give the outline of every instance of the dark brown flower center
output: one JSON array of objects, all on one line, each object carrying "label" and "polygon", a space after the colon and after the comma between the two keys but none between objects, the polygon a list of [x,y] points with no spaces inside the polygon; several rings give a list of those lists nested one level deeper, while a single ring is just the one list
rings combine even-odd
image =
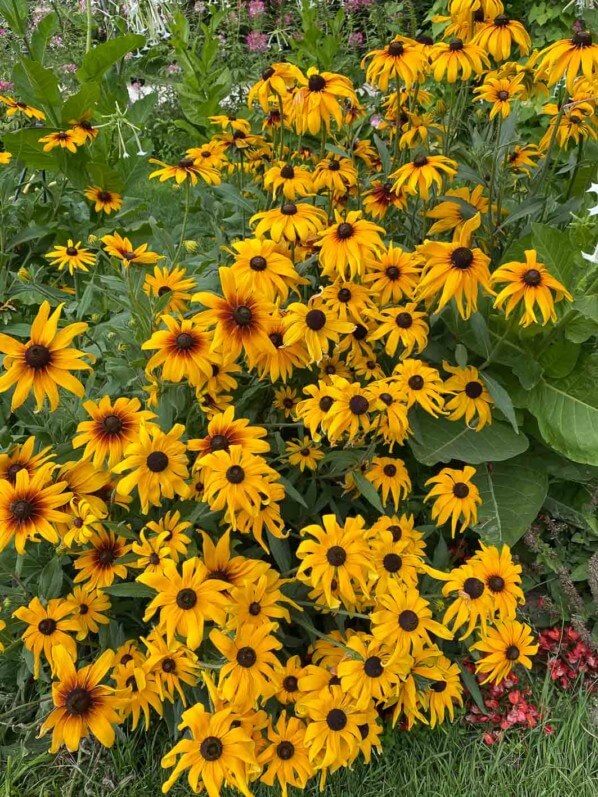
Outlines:
[{"label": "dark brown flower center", "polygon": [[161,666],[163,671],[167,673],[171,673],[176,671],[176,661],[171,658],[165,658],[162,662]]},{"label": "dark brown flower center", "polygon": [[338,291],[337,297],[339,301],[343,303],[347,303],[351,300],[352,296],[351,290],[347,288],[343,288]]},{"label": "dark brown flower center", "polygon": [[346,714],[343,710],[335,708],[328,712],[326,721],[330,729],[334,731],[342,731],[345,727],[347,723],[347,718]]},{"label": "dark brown flower center", "polygon": [[396,573],[401,569],[402,565],[402,558],[398,554],[394,553],[389,553],[384,556],[383,561],[383,566],[386,571],[390,573]]},{"label": "dark brown flower center", "polygon": [[309,91],[315,92],[319,92],[323,91],[326,86],[326,79],[322,75],[318,74],[314,74],[309,77],[308,84]]},{"label": "dark brown flower center", "polygon": [[284,203],[281,207],[281,214],[288,216],[295,215],[298,211],[297,206],[293,203]]},{"label": "dark brown flower center", "polygon": [[428,163],[428,159],[425,155],[421,155],[416,157],[413,161],[413,165],[418,168],[425,167]]},{"label": "dark brown flower center", "polygon": [[237,663],[241,666],[245,668],[250,668],[254,666],[257,660],[257,655],[255,651],[252,647],[246,646],[240,648],[237,653],[236,658]]},{"label": "dark brown flower center", "polygon": [[25,465],[21,463],[14,463],[8,467],[7,472],[7,480],[14,484],[16,481],[16,476],[19,471],[27,469]]},{"label": "dark brown flower center", "polygon": [[169,459],[165,453],[161,451],[150,452],[146,460],[147,468],[152,472],[156,473],[163,472],[168,467]]},{"label": "dark brown flower center", "polygon": [[379,399],[387,406],[389,406],[393,403],[393,399],[392,395],[386,392],[384,392],[379,395]]},{"label": "dark brown flower center", "polygon": [[514,645],[510,645],[506,650],[505,654],[507,659],[511,661],[517,660],[520,654],[520,651],[518,647]]},{"label": "dark brown flower center", "polygon": [[508,26],[510,22],[510,18],[505,14],[501,14],[494,18],[494,25],[498,27],[504,27]]},{"label": "dark brown flower center", "polygon": [[260,272],[265,270],[267,266],[267,262],[265,258],[261,256],[255,256],[250,259],[249,264],[250,268],[254,271]]},{"label": "dark brown flower center", "polygon": [[210,438],[210,451],[227,450],[229,449],[229,441],[226,436],[221,434],[217,434]]},{"label": "dark brown flower center", "polygon": [[117,553],[113,546],[108,547],[97,548],[96,558],[99,565],[103,568],[108,568],[113,564],[117,557]]},{"label": "dark brown flower center", "polygon": [[323,396],[319,401],[318,405],[320,410],[325,413],[329,411],[332,406],[333,402],[332,398],[328,396]]},{"label": "dark brown flower center", "polygon": [[355,328],[352,334],[354,338],[358,341],[364,340],[366,338],[368,330],[364,325],[358,323]]},{"label": "dark brown flower center", "polygon": [[493,575],[488,580],[488,586],[491,591],[495,593],[498,593],[504,590],[505,586],[505,582],[503,578],[498,575]]},{"label": "dark brown flower center", "polygon": [[176,596],[176,603],[178,607],[184,610],[190,610],[197,604],[197,595],[194,589],[188,588],[184,588],[179,590]]},{"label": "dark brown flower center", "polygon": [[390,266],[385,269],[385,273],[389,280],[396,281],[400,276],[400,269],[396,266]]},{"label": "dark brown flower center", "polygon": [[368,411],[369,407],[369,402],[364,396],[360,395],[354,395],[349,401],[349,408],[352,413],[356,415],[363,415]]},{"label": "dark brown flower center", "polygon": [[383,672],[383,668],[381,659],[377,656],[370,656],[365,660],[364,665],[364,670],[367,676],[373,678],[379,678]]},{"label": "dark brown flower center", "polygon": [[102,419],[101,426],[104,433],[111,436],[114,435],[118,435],[121,431],[123,427],[123,422],[121,418],[114,414],[109,414]]},{"label": "dark brown flower center", "polygon": [[283,335],[279,332],[274,332],[269,334],[269,339],[277,349],[282,347],[284,342]]},{"label": "dark brown flower center", "polygon": [[592,45],[592,36],[590,31],[578,31],[571,37],[571,42],[575,47],[580,48],[584,48],[588,47]]},{"label": "dark brown flower center", "polygon": [[287,164],[281,168],[280,173],[281,177],[285,179],[294,179],[295,175],[295,171],[292,165]]},{"label": "dark brown flower center", "polygon": [[509,99],[509,92],[505,90],[500,90],[497,94],[498,99],[501,101],[505,101]]},{"label": "dark brown flower center", "polygon": [[44,618],[39,622],[38,627],[38,631],[43,635],[48,636],[52,635],[55,631],[57,627],[57,623],[54,619],[50,618]]},{"label": "dark brown flower center", "polygon": [[414,611],[410,610],[404,610],[399,614],[398,619],[398,623],[401,629],[407,632],[412,632],[418,627],[419,623],[419,619],[417,615]]},{"label": "dark brown flower center", "polygon": [[204,760],[211,762],[219,759],[223,753],[223,744],[216,736],[207,736],[202,742],[200,746],[200,753]]},{"label": "dark brown flower center", "polygon": [[160,558],[158,554],[154,552],[149,555],[148,559],[149,563],[154,566],[160,564]]},{"label": "dark brown flower center", "polygon": [[468,247],[458,247],[451,253],[450,259],[454,267],[461,270],[466,270],[472,265],[474,257],[473,252]]},{"label": "dark brown flower center", "polygon": [[354,235],[354,230],[353,225],[347,222],[343,222],[338,225],[337,232],[337,237],[342,240],[346,240],[350,238]]},{"label": "dark brown flower center", "polygon": [[326,317],[325,313],[321,310],[317,309],[313,309],[308,311],[305,317],[305,321],[308,328],[314,331],[319,331],[325,326],[326,322]]},{"label": "dark brown flower center", "polygon": [[473,399],[477,399],[482,395],[483,391],[483,386],[480,382],[476,381],[471,381],[466,384],[465,388],[465,392],[468,398]]},{"label": "dark brown flower center", "polygon": [[393,542],[397,542],[401,540],[402,536],[402,528],[398,525],[389,525],[388,530],[392,532]]},{"label": "dark brown flower center", "polygon": [[400,312],[396,317],[395,321],[397,326],[402,329],[407,329],[411,327],[413,323],[413,319],[410,313],[406,312]]},{"label": "dark brown flower center", "polygon": [[474,11],[473,16],[473,21],[479,23],[483,22],[485,18],[484,12],[485,11],[481,8]]},{"label": "dark brown flower center", "polygon": [[34,344],[25,350],[24,358],[26,363],[30,368],[37,369],[45,368],[52,361],[52,353],[46,346],[38,344]]},{"label": "dark brown flower center", "polygon": [[447,682],[443,681],[436,681],[429,685],[431,690],[437,693],[441,693],[445,691],[447,687]]},{"label": "dark brown flower center", "polygon": [[346,551],[341,546],[335,545],[328,549],[326,556],[328,562],[331,566],[335,567],[339,567],[343,565],[346,561],[347,557]]},{"label": "dark brown flower center", "polygon": [[430,36],[424,34],[417,37],[416,40],[418,43],[426,46],[430,46],[434,44],[434,39]]},{"label": "dark brown flower center", "polygon": [[65,707],[68,713],[72,715],[79,716],[86,714],[91,709],[93,702],[93,698],[91,694],[87,689],[81,688],[75,688],[68,693],[65,702]]},{"label": "dark brown flower center", "polygon": [[540,272],[536,269],[529,269],[524,273],[523,277],[523,281],[527,286],[534,287],[538,286],[542,280],[542,276]]},{"label": "dark brown flower center", "polygon": [[295,752],[295,747],[290,741],[286,741],[282,741],[278,744],[276,749],[277,755],[280,759],[285,761],[289,760],[293,757]]},{"label": "dark brown flower center", "polygon": [[482,596],[484,592],[485,587],[484,583],[480,579],[473,577],[468,577],[464,582],[463,587],[463,591],[472,599],[476,599]]},{"label": "dark brown flower center", "polygon": [[11,514],[18,522],[30,520],[34,513],[34,503],[27,500],[21,499],[10,503],[10,510]]},{"label": "dark brown flower center", "polygon": [[334,160],[331,160],[327,168],[331,171],[339,171],[340,169],[340,163],[336,160],[332,159]]},{"label": "dark brown flower center", "polygon": [[394,477],[397,473],[397,469],[395,465],[391,463],[387,463],[383,468],[383,471],[384,475],[390,478]]},{"label": "dark brown flower center", "polygon": [[112,202],[113,198],[111,193],[107,191],[99,191],[97,195],[98,200],[103,203],[105,204],[110,203]]},{"label": "dark brown flower center", "polygon": [[82,615],[87,615],[89,612],[89,606],[86,604],[80,604],[79,609],[79,614]]},{"label": "dark brown flower center", "polygon": [[248,611],[251,616],[258,616],[261,612],[261,606],[259,602],[251,602],[248,608]]},{"label": "dark brown flower center", "polygon": [[392,57],[400,57],[404,52],[404,47],[401,42],[397,41],[398,42],[392,42],[388,47],[388,54]]},{"label": "dark brown flower center", "polygon": [[458,38],[454,38],[449,44],[449,49],[451,52],[455,52],[460,51],[463,49],[464,45],[462,40]]},{"label": "dark brown flower center", "polygon": [[159,297],[160,297],[168,293],[172,292],[171,288],[167,286],[161,286],[158,290],[157,292]]},{"label": "dark brown flower center", "polygon": [[184,169],[188,169],[194,165],[194,159],[192,158],[184,158],[179,161],[178,166],[179,168]]},{"label": "dark brown flower center", "polygon": [[458,482],[453,485],[453,495],[460,499],[464,499],[469,495],[470,489],[468,485],[462,482]]},{"label": "dark brown flower center", "polygon": [[235,308],[232,313],[233,318],[235,322],[238,326],[244,327],[249,326],[252,322],[253,314],[252,316],[252,311],[247,305],[242,305]]},{"label": "dark brown flower center", "polygon": [[186,351],[190,349],[194,346],[195,341],[194,337],[190,333],[183,332],[178,334],[175,340],[175,346],[180,350]]},{"label": "dark brown flower center", "polygon": [[75,257],[79,254],[77,248],[73,247],[67,247],[65,251],[66,251],[66,254],[70,257]]},{"label": "dark brown flower center", "polygon": [[243,482],[245,477],[245,472],[243,468],[239,465],[232,465],[227,469],[226,473],[226,477],[228,481],[232,484],[237,485]]},{"label": "dark brown flower center", "polygon": [[408,383],[409,388],[413,390],[417,391],[421,390],[424,386],[424,380],[422,376],[417,373],[409,378]]},{"label": "dark brown flower center", "polygon": [[291,693],[298,691],[298,681],[295,675],[287,675],[283,680],[282,685],[284,690]]},{"label": "dark brown flower center", "polygon": [[271,67],[268,67],[263,70],[261,75],[262,79],[262,80],[266,81],[270,78],[275,74],[275,70]]}]

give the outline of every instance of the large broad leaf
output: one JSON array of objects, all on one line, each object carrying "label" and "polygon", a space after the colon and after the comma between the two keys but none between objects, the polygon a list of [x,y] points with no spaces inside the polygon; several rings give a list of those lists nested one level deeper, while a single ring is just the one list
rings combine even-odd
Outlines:
[{"label": "large broad leaf", "polygon": [[43,18],[37,25],[31,37],[31,51],[36,61],[43,64],[46,49],[49,39],[59,30],[60,24],[58,16],[53,10]]},{"label": "large broad leaf", "polygon": [[13,32],[21,36],[25,35],[27,31],[28,7],[27,0],[0,0],[0,15],[6,19]]},{"label": "large broad leaf", "polygon": [[575,263],[575,250],[572,245],[569,236],[564,232],[551,226],[532,223],[532,243],[538,254],[538,260],[544,263],[551,275],[568,287],[571,286]]},{"label": "large broad leaf", "polygon": [[543,379],[530,391],[527,397],[527,408],[536,417],[541,435],[550,446],[574,461],[598,466],[598,355],[594,354],[579,361],[574,371],[565,378],[551,381]]},{"label": "large broad leaf", "polygon": [[108,69],[128,53],[143,46],[145,42],[145,37],[138,34],[127,34],[110,40],[95,47],[84,56],[81,67],[75,74],[81,83],[100,80]]},{"label": "large broad leaf", "polygon": [[423,413],[418,416],[418,439],[412,438],[409,443],[415,457],[423,464],[430,465],[455,459],[474,465],[486,462],[496,462],[513,458],[528,449],[529,441],[523,433],[516,434],[511,427],[499,422],[495,422],[478,432],[469,428],[462,422],[452,422],[442,418],[435,418]]},{"label": "large broad leaf", "polygon": [[46,106],[58,106],[61,102],[58,80],[53,71],[30,59],[22,57],[13,70],[12,76],[15,88],[19,96],[35,104],[40,103]]},{"label": "large broad leaf", "polygon": [[39,138],[44,136],[50,131],[43,128],[24,128],[16,132],[4,134],[3,138],[4,148],[11,153],[17,159],[21,160],[25,166],[35,169],[54,171],[58,170],[58,164],[55,156],[51,153],[43,152],[42,146],[39,142]]},{"label": "large broad leaf", "polygon": [[516,543],[536,517],[544,502],[548,486],[548,478],[538,459],[524,453],[515,459],[504,462],[479,465],[474,481],[479,488],[482,504],[478,511],[478,524],[475,529],[486,543],[491,544],[505,543],[511,546]]},{"label": "large broad leaf", "polygon": [[80,119],[83,114],[92,111],[98,100],[100,95],[100,86],[96,83],[87,83],[81,87],[79,91],[67,99],[62,109],[62,122],[65,126],[72,124],[72,122]]}]

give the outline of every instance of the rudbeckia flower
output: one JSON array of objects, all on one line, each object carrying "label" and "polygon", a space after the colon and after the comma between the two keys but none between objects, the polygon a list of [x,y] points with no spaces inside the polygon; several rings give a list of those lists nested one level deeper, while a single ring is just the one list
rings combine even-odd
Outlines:
[{"label": "rudbeckia flower", "polygon": [[442,591],[443,596],[447,598],[456,593],[447,609],[443,618],[443,623],[455,633],[464,626],[468,625],[460,639],[464,639],[471,635],[474,629],[479,625],[482,633],[486,632],[488,622],[492,619],[494,612],[494,605],[491,594],[485,583],[478,575],[477,563],[468,563],[453,570],[445,576],[446,582],[443,586]]},{"label": "rudbeckia flower", "polygon": [[89,186],[84,193],[85,197],[95,203],[94,208],[96,212],[103,212],[108,215],[113,211],[118,211],[122,207],[123,201],[123,197],[118,193],[99,186]]},{"label": "rudbeckia flower", "polygon": [[372,298],[382,307],[388,304],[397,304],[403,297],[411,298],[418,282],[421,269],[421,259],[418,255],[405,251],[400,247],[390,243],[388,248],[376,256],[367,260],[366,266],[367,270],[362,278],[364,283],[368,285]]},{"label": "rudbeckia flower", "polygon": [[318,462],[324,458],[324,453],[307,435],[303,439],[292,440],[286,443],[285,449],[285,453],[289,463],[294,466],[298,466],[301,472],[307,469],[313,471],[317,470]]},{"label": "rudbeckia flower", "polygon": [[522,566],[514,563],[509,546],[503,544],[500,549],[495,546],[487,546],[480,542],[480,549],[469,562],[475,561],[476,570],[481,580],[483,580],[493,600],[494,610],[500,619],[514,619],[516,614],[517,606],[525,603],[525,597],[521,585],[522,581],[521,576]]},{"label": "rudbeckia flower", "polygon": [[55,652],[56,680],[52,685],[52,699],[55,707],[41,726],[40,736],[52,729],[52,743],[49,751],[56,754],[63,743],[71,753],[78,749],[82,739],[86,738],[91,734],[105,747],[111,747],[115,739],[114,726],[120,723],[118,711],[122,705],[122,699],[116,696],[114,688],[100,684],[109,670],[114,657],[113,651],[107,650],[93,663],[77,670],[68,650],[61,646]]},{"label": "rudbeckia flower", "polygon": [[505,78],[487,77],[482,85],[473,90],[478,95],[478,99],[493,103],[490,111],[489,118],[491,119],[500,114],[503,120],[508,117],[511,111],[511,101],[518,98],[525,92],[525,88],[522,84],[524,74],[519,74],[512,78]]},{"label": "rudbeckia flower", "polygon": [[303,84],[295,93],[292,98],[291,105],[292,117],[297,134],[309,133],[313,135],[318,134],[323,124],[327,131],[333,119],[340,128],[342,124],[342,108],[339,100],[347,99],[353,103],[358,103],[353,86],[349,78],[332,72],[319,72],[316,67],[310,67],[307,72],[307,77],[303,77],[299,82]]},{"label": "rudbeckia flower", "polygon": [[280,300],[285,302],[291,289],[297,292],[298,286],[309,282],[298,274],[291,259],[282,252],[280,244],[263,238],[253,239],[249,238],[232,244],[235,259],[231,270],[235,277],[237,285],[240,291],[249,291],[261,296],[270,301]]},{"label": "rudbeckia flower", "polygon": [[[488,200],[484,195],[484,185],[477,185],[472,189],[465,187],[454,189],[448,189],[444,194],[444,199],[426,212],[426,216],[436,220],[427,232],[430,237],[451,230],[460,231],[465,223],[478,212],[483,216],[488,210],[489,204]],[[463,207],[463,203],[470,205],[471,209]],[[454,201],[449,199],[454,196]]]},{"label": "rudbeckia flower", "polygon": [[315,770],[309,759],[309,750],[305,742],[306,726],[303,721],[295,717],[287,717],[286,712],[282,711],[276,723],[270,718],[267,733],[267,738],[263,750],[259,753],[258,760],[263,770],[259,781],[271,787],[276,784],[280,787],[282,797],[287,797],[289,786],[304,790],[310,777],[314,774]]},{"label": "rudbeckia flower", "polygon": [[36,595],[27,606],[21,606],[13,612],[13,616],[27,625],[22,637],[26,649],[32,652],[34,661],[34,679],[39,677],[42,654],[49,663],[53,672],[56,667],[54,656],[58,646],[62,647],[68,657],[73,661],[76,657],[76,642],[68,632],[78,631],[77,623],[72,616],[72,608],[68,602],[61,598],[51,599],[44,608]]},{"label": "rudbeckia flower", "polygon": [[192,688],[196,685],[199,677],[199,663],[197,657],[192,651],[175,638],[168,643],[163,635],[155,629],[144,641],[147,648],[147,657],[146,662],[147,670],[155,676],[157,689],[161,699],[173,703],[177,695],[180,699],[184,708],[188,704],[183,684]]},{"label": "rudbeckia flower", "polygon": [[33,118],[42,121],[46,118],[44,112],[40,110],[28,105],[24,102],[18,101],[11,97],[5,96],[0,96],[0,102],[7,107],[6,116],[11,116],[18,113],[22,114],[28,118]]},{"label": "rudbeckia flower", "polygon": [[288,314],[285,322],[287,326],[285,337],[287,344],[291,345],[302,341],[306,347],[312,362],[318,363],[329,350],[330,342],[338,342],[340,335],[348,334],[354,330],[355,324],[349,321],[341,321],[325,303],[319,297],[310,299],[307,305],[297,302],[290,304],[287,309]]},{"label": "rudbeckia flower", "polygon": [[446,73],[446,79],[449,84],[454,83],[459,79],[466,81],[473,75],[477,76],[489,65],[489,61],[483,49],[472,42],[468,43],[459,38],[454,38],[448,43],[440,42],[433,46],[430,53],[432,73],[435,81],[440,82]]},{"label": "rudbeckia flower", "polygon": [[458,163],[442,155],[428,155],[422,154],[415,157],[412,162],[405,164],[390,175],[390,179],[395,180],[391,190],[397,193],[403,189],[411,195],[418,195],[424,200],[429,200],[430,190],[434,185],[439,193],[442,193],[443,181],[443,174],[447,175],[448,179],[452,179],[456,175]]},{"label": "rudbeckia flower", "polygon": [[363,208],[373,219],[381,219],[385,217],[388,210],[391,207],[401,210],[405,208],[407,203],[407,197],[405,191],[401,191],[395,192],[392,187],[392,183],[388,181],[375,180],[371,182],[370,189],[363,193]]},{"label": "rudbeckia flower", "polygon": [[267,67],[261,72],[260,79],[250,88],[248,96],[248,104],[251,109],[252,104],[257,100],[263,112],[268,114],[270,103],[273,99],[280,102],[283,98],[287,96],[296,83],[303,83],[305,79],[300,69],[294,65],[287,62],[276,62]]},{"label": "rudbeckia flower", "polygon": [[96,256],[87,249],[81,246],[81,242],[74,243],[72,239],[68,239],[66,246],[55,245],[54,249],[46,254],[46,258],[50,261],[53,266],[58,266],[59,271],[67,268],[72,276],[76,270],[80,270],[84,272],[88,272],[88,266],[95,264]]},{"label": "rudbeckia flower", "polygon": [[51,133],[39,139],[39,142],[44,144],[43,151],[48,152],[58,147],[62,149],[67,149],[70,153],[75,153],[78,147],[83,145],[86,141],[86,136],[80,131],[74,130],[56,131]]},{"label": "rudbeckia flower", "polygon": [[431,489],[424,499],[424,503],[433,499],[432,518],[439,526],[451,519],[451,536],[454,537],[457,529],[457,523],[461,520],[460,532],[477,523],[477,505],[482,503],[477,486],[471,481],[476,472],[475,468],[466,465],[462,470],[448,468],[444,468],[435,476],[426,481],[426,486],[431,485]]},{"label": "rudbeckia flower", "polygon": [[284,202],[280,207],[254,214],[250,220],[250,224],[258,223],[255,229],[255,234],[259,239],[269,234],[273,241],[279,242],[283,239],[291,243],[304,243],[311,237],[315,236],[326,224],[327,218],[325,211],[307,203]]},{"label": "rudbeckia flower", "polygon": [[370,338],[376,340],[386,336],[385,351],[392,358],[400,344],[402,348],[400,355],[401,359],[411,356],[415,348],[415,353],[419,353],[427,346],[429,327],[426,320],[426,314],[417,310],[417,304],[412,302],[400,307],[390,308],[381,311],[378,317],[379,325]]},{"label": "rudbeckia flower", "polygon": [[149,175],[150,179],[157,177],[161,183],[169,179],[174,179],[177,184],[181,184],[188,179],[192,185],[196,185],[199,177],[209,185],[219,185],[221,182],[221,177],[219,171],[214,168],[206,166],[203,162],[195,158],[186,156],[175,164],[168,164],[154,158],[149,159],[149,163],[160,166]]},{"label": "rudbeckia flower", "polygon": [[16,475],[21,470],[26,470],[31,477],[45,465],[49,463],[56,455],[52,452],[52,447],[48,446],[35,453],[36,441],[36,437],[32,435],[23,443],[10,446],[7,452],[0,454],[0,480],[8,480],[13,486],[16,482]]},{"label": "rudbeckia flower", "polygon": [[74,579],[75,583],[85,582],[85,587],[91,590],[98,589],[111,585],[116,577],[125,579],[127,575],[127,565],[120,561],[130,552],[130,546],[126,542],[125,538],[98,526],[89,539],[84,550],[77,552],[74,564],[75,569],[80,571]]},{"label": "rudbeckia flower", "polygon": [[353,279],[365,272],[366,261],[375,257],[381,253],[384,247],[380,234],[385,229],[369,221],[363,219],[361,211],[349,211],[344,217],[335,210],[336,223],[322,232],[318,240],[320,251],[319,257],[322,268],[322,274],[333,278],[337,276]]},{"label": "rudbeckia flower", "polygon": [[491,21],[485,23],[473,39],[473,43],[492,55],[496,61],[503,61],[508,60],[511,54],[511,50],[514,45],[518,47],[520,56],[529,54],[531,47],[531,40],[528,33],[520,22],[513,20],[504,13],[500,13]]},{"label": "rudbeckia flower", "polygon": [[144,292],[148,295],[159,298],[167,295],[168,301],[163,307],[163,313],[169,313],[183,312],[187,309],[188,303],[192,297],[192,292],[196,285],[195,279],[187,277],[187,270],[175,266],[171,268],[155,266],[153,274],[147,274],[144,279]]},{"label": "rudbeckia flower", "polygon": [[463,688],[461,682],[459,666],[442,654],[436,659],[435,666],[440,672],[436,679],[430,682],[428,688],[421,697],[423,708],[430,714],[430,728],[432,729],[443,722],[446,714],[453,720],[455,703],[463,706]]},{"label": "rudbeckia flower", "polygon": [[333,376],[329,394],[334,399],[330,414],[325,421],[325,430],[331,445],[346,434],[349,441],[353,442],[369,432],[372,425],[371,415],[376,408],[377,404],[375,396],[370,387],[363,387],[358,383],[352,383],[341,377]]},{"label": "rudbeckia flower", "polygon": [[40,307],[36,317],[31,326],[30,339],[24,344],[4,334],[0,334],[0,350],[4,355],[3,365],[6,372],[0,378],[0,393],[5,392],[15,385],[11,406],[12,411],[21,406],[32,390],[39,410],[43,406],[44,398],[48,397],[51,411],[55,411],[59,404],[58,386],[80,397],[84,396],[84,386],[69,372],[84,369],[91,370],[91,366],[82,361],[84,353],[69,346],[74,338],[87,330],[88,326],[85,322],[76,322],[58,330],[58,324],[64,304],[60,304],[52,314],[48,302],[44,301]]},{"label": "rudbeckia flower", "polygon": [[312,175],[305,167],[289,164],[291,163],[281,163],[275,165],[268,169],[263,178],[264,188],[275,196],[280,193],[289,201],[294,202],[297,198],[307,196],[314,193],[314,187]]},{"label": "rudbeckia flower", "polygon": [[362,61],[361,68],[365,68],[366,61],[371,59],[366,71],[366,78],[367,82],[383,91],[387,91],[391,80],[402,83],[408,88],[415,83],[423,81],[428,65],[428,61],[417,42],[404,36],[397,35],[386,47],[369,52]]},{"label": "rudbeckia flower", "polygon": [[192,319],[178,319],[164,314],[161,318],[168,329],[155,331],[151,338],[142,344],[142,350],[157,350],[148,361],[146,369],[150,374],[158,368],[162,368],[162,379],[176,383],[186,380],[195,387],[204,385],[212,375],[212,364],[210,360],[211,335],[196,326]]},{"label": "rudbeckia flower", "polygon": [[316,192],[321,193],[328,192],[337,197],[346,195],[350,189],[357,184],[358,174],[354,164],[349,158],[330,156],[317,163],[314,171],[313,180],[314,187]]},{"label": "rudbeckia flower", "polygon": [[536,304],[542,315],[542,325],[556,321],[555,303],[565,299],[572,301],[573,297],[565,287],[549,273],[545,266],[537,261],[537,252],[533,250],[525,250],[526,262],[514,261],[504,264],[493,273],[491,277],[492,284],[507,283],[497,295],[494,306],[504,311],[507,318],[518,305],[523,305],[523,312],[520,319],[521,326],[526,327],[533,323],[539,323],[535,311]]},{"label": "rudbeckia flower", "polygon": [[424,410],[435,417],[439,414],[443,414],[444,396],[443,384],[437,369],[426,365],[422,360],[406,358],[396,366],[393,378],[408,408],[418,403]]},{"label": "rudbeckia flower", "polygon": [[[453,375],[444,384],[444,392],[453,396],[445,401],[445,410],[449,412],[448,420],[456,421],[464,418],[468,428],[474,428],[479,431],[487,425],[492,423],[492,413],[491,406],[494,402],[484,383],[480,378],[478,370],[474,366],[460,367],[452,367],[447,362],[443,362],[443,369]],[[477,423],[474,427],[471,422],[477,417]]]},{"label": "rudbeckia flower", "polygon": [[486,634],[471,648],[485,654],[476,663],[476,671],[480,674],[487,676],[482,683],[500,684],[509,675],[516,664],[521,664],[529,670],[532,665],[531,657],[537,653],[538,645],[534,643],[530,627],[515,620],[506,620],[493,628],[489,628]]},{"label": "rudbeckia flower", "polygon": [[594,42],[590,30],[578,30],[569,39],[559,40],[542,50],[537,68],[539,75],[548,71],[548,85],[552,86],[565,75],[567,91],[572,92],[574,79],[581,72],[588,80],[592,79],[598,69],[598,44]]},{"label": "rudbeckia flower", "polygon": [[388,505],[390,496],[396,512],[400,502],[408,496],[411,491],[411,480],[403,460],[396,458],[378,456],[373,458],[370,466],[365,474],[366,479],[371,482],[375,489],[380,492],[383,506]]},{"label": "rudbeckia flower", "polygon": [[107,625],[111,619],[104,613],[110,610],[111,604],[109,596],[100,590],[90,589],[85,585],[81,586],[75,586],[70,594],[66,596],[65,601],[70,607],[74,621],[77,625],[77,641],[81,641],[87,638],[91,633],[98,634],[100,625]]},{"label": "rudbeckia flower", "polygon": [[135,264],[152,265],[156,263],[162,256],[148,250],[148,244],[144,243],[135,248],[127,237],[123,237],[117,232],[113,233],[115,234],[102,236],[101,240],[104,245],[104,249],[107,254],[120,260],[125,267]]}]

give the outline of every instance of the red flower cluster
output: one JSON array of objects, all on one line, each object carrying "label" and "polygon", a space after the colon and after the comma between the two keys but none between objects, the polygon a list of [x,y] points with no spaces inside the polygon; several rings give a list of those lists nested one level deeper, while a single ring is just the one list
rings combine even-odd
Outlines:
[{"label": "red flower cluster", "polygon": [[[485,713],[472,701],[466,704],[467,710],[466,721],[473,724],[487,726],[482,738],[485,743],[491,745],[500,740],[505,730],[513,728],[533,728],[541,721],[542,715],[538,706],[534,704],[530,687],[519,688],[519,679],[515,674],[511,674],[498,685],[490,685],[480,688],[486,708]],[[548,725],[544,725],[545,733],[552,733],[553,729]]]},{"label": "red flower cluster", "polygon": [[539,653],[546,665],[552,681],[559,685],[562,689],[567,690],[578,680],[582,680],[586,688],[590,691],[594,691],[598,685],[598,656],[581,638],[580,634],[571,626],[555,627],[543,630],[538,636]]}]

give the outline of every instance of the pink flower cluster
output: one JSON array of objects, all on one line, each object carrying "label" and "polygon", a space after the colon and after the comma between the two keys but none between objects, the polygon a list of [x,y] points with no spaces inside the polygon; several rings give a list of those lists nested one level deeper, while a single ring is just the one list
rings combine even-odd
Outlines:
[{"label": "pink flower cluster", "polygon": [[247,47],[250,52],[262,53],[267,51],[269,49],[268,36],[262,32],[257,30],[253,30],[248,33],[245,40]]},{"label": "pink flower cluster", "polygon": [[374,0],[344,0],[343,5],[344,9],[349,13],[355,13],[361,9],[370,7],[374,4]]},{"label": "pink flower cluster", "polygon": [[248,16],[252,19],[261,15],[265,12],[265,3],[261,0],[250,0],[248,7]]},{"label": "pink flower cluster", "polygon": [[543,630],[538,636],[539,651],[546,664],[551,680],[565,690],[569,690],[575,682],[581,679],[588,691],[594,691],[598,685],[598,656],[582,639],[579,633],[571,626],[560,627],[556,626],[552,628]]},{"label": "pink flower cluster", "polygon": [[[543,718],[539,708],[533,701],[532,691],[529,687],[520,687],[518,675],[511,674],[498,685],[489,685],[481,688],[482,694],[486,708],[484,713],[472,700],[467,705],[466,721],[472,724],[484,726],[483,740],[487,745],[492,745],[501,739],[505,731],[513,728],[526,729],[535,727]],[[553,732],[552,726],[544,725],[543,729],[548,735]]]}]

